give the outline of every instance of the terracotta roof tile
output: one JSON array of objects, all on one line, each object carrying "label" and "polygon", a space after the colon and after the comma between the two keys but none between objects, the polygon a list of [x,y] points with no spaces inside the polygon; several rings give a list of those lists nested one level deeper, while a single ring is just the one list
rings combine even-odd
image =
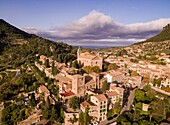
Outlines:
[{"label": "terracotta roof tile", "polygon": [[97,98],[99,102],[107,101],[107,99],[105,95],[103,94],[100,94],[96,95],[92,95]]}]

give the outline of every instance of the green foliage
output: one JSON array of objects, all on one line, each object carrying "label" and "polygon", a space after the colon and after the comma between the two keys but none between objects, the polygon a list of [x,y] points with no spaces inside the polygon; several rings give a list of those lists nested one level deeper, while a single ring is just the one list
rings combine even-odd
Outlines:
[{"label": "green foliage", "polygon": [[136,59],[130,59],[130,61],[134,63],[138,63],[140,61]]},{"label": "green foliage", "polygon": [[99,73],[100,72],[100,68],[97,66],[92,67],[90,66],[84,66],[83,69],[86,73],[89,73],[94,72]]},{"label": "green foliage", "polygon": [[52,74],[55,75],[59,73],[58,69],[57,68],[54,64],[54,60],[52,63]]},{"label": "green foliage", "polygon": [[92,73],[93,72],[99,73],[100,71],[100,70],[99,66],[95,66],[90,69],[92,69]]},{"label": "green foliage", "polygon": [[155,87],[155,85],[160,86],[161,84],[161,79],[159,78],[157,79],[153,79],[152,83]]},{"label": "green foliage", "polygon": [[158,42],[168,40],[170,40],[170,29],[165,29],[167,30],[164,30],[159,34],[153,37],[146,40],[146,42]]},{"label": "green foliage", "polygon": [[45,63],[44,64],[46,68],[49,68],[50,67],[49,63],[49,59],[45,59]]},{"label": "green foliage", "polygon": [[20,87],[24,87],[24,91],[27,92],[34,91],[38,88],[39,84],[35,76],[27,74],[28,73],[22,73],[17,79],[15,82],[15,84],[19,86]]},{"label": "green foliage", "polygon": [[136,90],[135,93],[135,99],[139,102],[140,101],[144,101],[145,97],[145,92],[144,92],[141,90]]},{"label": "green foliage", "polygon": [[77,119],[75,114],[73,114],[73,118],[70,118],[69,122],[73,124],[77,122],[78,121],[78,117]]},{"label": "green foliage", "polygon": [[135,44],[139,44],[149,42],[159,42],[167,40],[170,40],[170,28],[169,28],[165,30],[163,30],[157,35],[148,39],[145,41],[137,43]]},{"label": "green foliage", "polygon": [[79,119],[78,120],[80,125],[89,125],[90,121],[91,123],[91,118],[88,113],[88,109],[89,110],[87,106],[84,113],[80,113],[79,115]]},{"label": "green foliage", "polygon": [[102,86],[101,90],[104,92],[107,90],[109,90],[109,84],[105,81]]},{"label": "green foliage", "polygon": [[107,115],[106,115],[108,120],[110,118],[114,115],[113,109],[107,111]]},{"label": "green foliage", "polygon": [[148,91],[152,88],[151,87],[149,84],[145,86],[144,85],[143,89],[146,93]]},{"label": "green foliage", "polygon": [[29,100],[29,105],[32,107],[36,106],[36,102],[35,95],[36,94],[32,93]]},{"label": "green foliage", "polygon": [[69,107],[74,109],[75,110],[79,108],[80,107],[80,103],[78,97],[75,96],[73,97],[69,100]]},{"label": "green foliage", "polygon": [[21,121],[27,118],[28,116],[27,117],[25,113],[26,111],[26,106],[25,108],[24,104],[19,105],[12,103],[11,103],[7,105],[5,103],[5,107],[2,111],[2,116],[1,121],[3,125],[11,125],[16,124]]},{"label": "green foliage", "polygon": [[52,94],[57,95],[59,93],[59,89],[58,86],[55,86],[54,83],[52,83],[48,85],[48,88]]},{"label": "green foliage", "polygon": [[[159,124],[164,121],[166,121],[166,119],[170,114],[169,115],[169,110],[166,110],[170,108],[170,99],[168,96],[158,93],[154,90],[151,89],[149,85],[147,85],[141,90],[136,90],[135,92],[135,96],[134,107],[129,111],[124,113],[120,116],[118,117],[117,122],[118,125],[125,124],[130,124],[128,123],[134,124],[145,125],[152,125]],[[148,104],[149,106],[148,111],[143,111],[142,108],[143,103]],[[158,99],[161,98],[163,96],[164,98],[164,100]],[[159,97],[156,97],[157,96]]]},{"label": "green foliage", "polygon": [[1,81],[0,88],[0,102],[6,101],[7,100],[13,96],[18,94],[19,93],[19,89],[17,85],[13,84],[13,80],[15,79],[11,79],[15,76],[11,75],[13,76],[10,76],[10,73],[7,77],[6,75],[3,81]]},{"label": "green foliage", "polygon": [[64,121],[64,117],[63,110],[60,104],[55,105],[55,106],[50,104],[48,99],[48,103],[46,99],[46,102],[44,102],[41,108],[41,111],[44,118],[51,121],[56,122],[63,123]]},{"label": "green foliage", "polygon": [[71,67],[80,68],[80,65],[76,59],[72,64]]},{"label": "green foliage", "polygon": [[119,50],[116,54],[118,56],[128,55],[127,54],[129,53],[124,49]]},{"label": "green foliage", "polygon": [[114,63],[108,65],[108,69],[106,70],[114,70],[118,69],[118,66]]}]

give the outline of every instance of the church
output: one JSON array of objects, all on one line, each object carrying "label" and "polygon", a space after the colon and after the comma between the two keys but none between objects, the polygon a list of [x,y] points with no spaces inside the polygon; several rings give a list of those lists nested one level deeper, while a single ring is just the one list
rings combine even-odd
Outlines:
[{"label": "church", "polygon": [[81,50],[79,46],[79,49],[77,51],[77,59],[79,63],[83,64],[83,66],[91,66],[92,67],[97,66],[101,69],[102,69],[103,59],[101,57],[94,55],[90,54],[89,52],[81,53]]}]

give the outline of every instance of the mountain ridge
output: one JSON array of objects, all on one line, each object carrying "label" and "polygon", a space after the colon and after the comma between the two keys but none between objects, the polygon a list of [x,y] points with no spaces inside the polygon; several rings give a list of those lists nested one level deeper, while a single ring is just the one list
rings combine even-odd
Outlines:
[{"label": "mountain ridge", "polygon": [[140,44],[150,42],[161,42],[165,41],[170,40],[170,24],[168,24],[164,27],[163,27],[162,31],[158,34],[144,41],[136,43],[133,45]]}]

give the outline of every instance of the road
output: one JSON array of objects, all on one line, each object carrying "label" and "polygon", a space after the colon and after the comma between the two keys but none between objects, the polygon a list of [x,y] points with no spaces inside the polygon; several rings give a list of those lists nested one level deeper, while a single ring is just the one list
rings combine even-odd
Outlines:
[{"label": "road", "polygon": [[133,102],[135,95],[135,90],[138,88],[135,89],[131,91],[129,96],[128,99],[127,106],[124,106],[121,111],[119,115],[111,120],[106,120],[99,123],[99,125],[107,125],[112,123],[116,121],[119,116],[125,111],[126,111],[130,110],[130,106],[134,103]]},{"label": "road", "polygon": [[121,111],[119,115],[111,120],[106,120],[99,123],[99,125],[108,125],[115,122],[117,119],[123,112],[131,110],[130,109],[130,107],[133,103],[135,95],[135,90],[138,89],[142,89],[146,84],[142,81],[139,87],[134,89],[134,90],[131,91],[129,96],[128,99],[127,106],[124,106]]}]

